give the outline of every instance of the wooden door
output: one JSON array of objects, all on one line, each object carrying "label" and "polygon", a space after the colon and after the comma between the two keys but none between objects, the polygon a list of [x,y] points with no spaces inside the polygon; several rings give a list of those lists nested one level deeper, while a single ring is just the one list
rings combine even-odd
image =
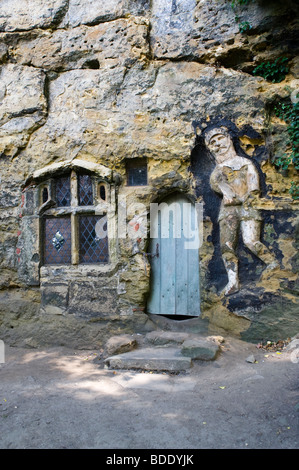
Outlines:
[{"label": "wooden door", "polygon": [[[199,316],[200,312],[199,260],[199,236],[196,210],[194,205],[183,196],[176,194],[165,200],[163,204],[159,205],[160,209],[150,224],[157,224],[155,237],[151,238],[149,252],[155,256],[151,257],[151,289],[146,311],[153,314],[172,315]],[[192,239],[187,228],[192,229]]]}]

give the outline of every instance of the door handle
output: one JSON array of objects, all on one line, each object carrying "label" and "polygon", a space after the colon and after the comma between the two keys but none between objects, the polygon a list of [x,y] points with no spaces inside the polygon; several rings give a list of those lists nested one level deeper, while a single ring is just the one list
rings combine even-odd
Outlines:
[{"label": "door handle", "polygon": [[147,257],[150,258],[159,257],[159,245],[157,242],[156,247],[156,252],[155,254],[149,253],[147,253],[143,252],[144,266],[145,274],[147,274],[147,270],[145,258]]},{"label": "door handle", "polygon": [[159,257],[159,243],[157,243],[156,246],[156,252],[154,254],[150,253],[145,253],[143,254],[150,258]]},{"label": "door handle", "polygon": [[156,246],[156,253],[154,254],[149,255],[151,256],[151,258],[157,257],[158,259],[159,255],[159,243],[157,243]]}]

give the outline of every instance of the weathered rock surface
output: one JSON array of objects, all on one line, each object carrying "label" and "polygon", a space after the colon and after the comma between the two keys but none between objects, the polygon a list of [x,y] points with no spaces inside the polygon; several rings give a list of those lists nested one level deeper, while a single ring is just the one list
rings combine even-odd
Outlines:
[{"label": "weathered rock surface", "polygon": [[[170,2],[166,0],[154,0],[152,4],[152,21],[151,42],[153,53],[156,57],[176,59],[184,57],[208,61],[215,64],[219,63],[229,67],[251,68],[250,64],[257,55],[262,55],[267,48],[267,57],[269,57],[269,48],[272,54],[279,47],[280,52],[287,52],[289,47],[288,41],[295,34],[296,26],[291,23],[287,33],[283,26],[283,19],[289,16],[291,11],[296,5],[292,2],[269,4],[265,2],[249,2],[246,8],[236,5],[233,9],[231,3],[224,0],[213,0],[208,2],[192,0],[185,0],[178,2]],[[250,35],[241,35],[239,28],[246,21],[250,26]]]},{"label": "weathered rock surface", "polygon": [[68,6],[68,0],[52,0],[49,2],[45,2],[42,0],[26,0],[22,1],[14,0],[2,0],[0,7],[0,31],[16,31],[29,30],[35,28],[48,28],[59,23],[66,11]]},{"label": "weathered rock surface", "polygon": [[13,156],[28,143],[30,135],[45,122],[47,111],[47,101],[44,93],[45,79],[45,75],[42,70],[34,69],[30,67],[11,64],[7,64],[1,68],[0,85],[0,154],[4,154],[9,156]]},{"label": "weathered rock surface", "polygon": [[193,359],[202,360],[206,361],[215,359],[220,349],[218,345],[212,342],[202,339],[191,338],[193,339],[188,339],[183,342],[181,349],[181,353],[185,356],[190,357]]},{"label": "weathered rock surface", "polygon": [[[193,0],[184,0],[179,3],[162,0],[153,1],[150,9],[148,1],[136,1],[126,0],[109,2],[109,6],[104,2],[83,3],[78,0],[71,0],[69,4],[56,2],[57,8],[49,9],[44,13],[37,0],[31,3],[37,20],[14,6],[18,2],[8,3],[14,7],[14,15],[10,14],[6,6],[3,16],[2,31],[19,31],[14,35],[4,35],[2,39],[10,44],[10,53],[20,61],[31,59],[33,63],[42,64],[46,67],[58,66],[59,60],[66,67],[76,68],[81,66],[78,60],[84,53],[91,55],[107,44],[112,56],[119,51],[120,37],[125,44],[127,33],[123,27],[119,28],[119,21],[129,21],[151,25],[147,35],[147,43],[154,58],[198,60],[215,65],[237,68],[252,72],[254,62],[291,51],[296,53],[296,23],[292,21],[292,11],[295,7],[295,2],[276,3],[271,5],[250,3],[245,8],[235,6],[234,10],[227,1],[197,2]],[[239,26],[246,21],[250,26],[250,34],[240,34]],[[59,28],[53,33],[47,29],[52,25]],[[104,31],[103,38],[97,38],[97,31]],[[43,28],[36,35],[35,28]],[[69,65],[65,64],[69,55]],[[136,37],[140,36],[136,28]],[[135,46],[140,50],[140,44]],[[31,29],[32,35],[27,34]],[[287,30],[284,23],[288,23]],[[109,36],[110,43],[106,43]],[[7,50],[2,52],[6,56]]]},{"label": "weathered rock surface", "polygon": [[131,351],[137,347],[137,343],[136,339],[129,335],[120,335],[118,336],[113,336],[109,338],[105,346],[105,354],[110,355],[108,356],[115,355],[116,355],[124,353]]},{"label": "weathered rock surface", "polygon": [[154,332],[147,333],[145,337],[145,341],[157,346],[161,346],[178,345],[182,344],[189,336],[189,334],[187,333],[181,332],[183,333],[178,332],[164,331],[152,331]]},{"label": "weathered rock surface", "polygon": [[114,20],[120,17],[128,16],[129,14],[136,15],[144,14],[147,10],[149,5],[149,0],[111,0],[108,2],[104,2],[101,0],[88,0],[84,2],[80,0],[69,0],[69,7],[61,26],[74,27],[83,24],[87,24],[91,25]]},{"label": "weathered rock surface", "polygon": [[60,29],[52,31],[41,31],[38,35],[34,33],[30,35],[26,33],[20,34],[11,41],[9,35],[3,35],[3,39],[8,43],[8,52],[18,63],[58,72],[75,69],[96,69],[103,68],[108,69],[122,65],[129,67],[137,60],[149,54],[149,45],[147,40],[148,30],[148,22],[144,19],[137,18],[119,19],[112,22],[99,24],[92,27],[84,26],[68,29]]},{"label": "weathered rock surface", "polygon": [[49,304],[49,313],[41,313],[40,309],[41,303],[41,297],[39,289],[16,289],[0,290],[0,337],[4,342],[13,346],[30,347],[39,347],[61,345],[81,349],[102,349],[110,338],[117,335],[131,335],[138,331],[145,334],[153,329],[153,325],[144,314],[132,314],[128,316],[111,315],[109,319],[100,317],[96,318],[62,314],[60,307],[55,310],[55,304],[52,304],[52,312]]},{"label": "weathered rock surface", "polygon": [[[240,125],[254,125],[259,132],[266,126],[266,116],[263,105],[272,94],[271,89],[265,96],[258,91],[263,81],[235,71],[222,69],[218,71],[211,67],[196,63],[182,62],[183,63],[143,66],[139,62],[128,71],[121,64],[113,69],[105,68],[97,70],[74,70],[63,73],[49,84],[49,113],[45,125],[34,132],[24,155],[26,161],[31,154],[43,153],[44,164],[58,158],[63,159],[73,158],[80,153],[94,159],[100,154],[102,160],[109,162],[113,159],[118,161],[126,155],[143,156],[145,151],[157,160],[163,154],[163,159],[168,160],[180,155],[188,155],[195,134],[191,124],[192,119],[199,118],[199,110],[206,115],[222,115],[225,107],[226,113]],[[246,106],[246,119],[241,112]]]},{"label": "weathered rock surface", "polygon": [[[295,312],[298,299],[298,242],[296,238],[296,204],[287,192],[298,174],[291,168],[288,175],[279,174],[272,161],[285,153],[288,143],[287,125],[273,113],[277,103],[288,99],[299,87],[295,15],[297,2],[250,2],[246,7],[234,6],[227,0],[152,0],[85,1],[81,0],[25,0],[2,0],[0,7],[0,238],[1,295],[10,299],[11,289],[22,290],[20,305],[24,302],[24,321],[29,310],[28,303],[37,289],[40,301],[35,301],[29,324],[22,320],[21,308],[1,306],[2,333],[13,342],[24,342],[22,330],[30,344],[55,344],[55,330],[61,329],[57,342],[75,344],[81,328],[85,336],[79,340],[80,345],[102,345],[110,335],[152,330],[154,326],[145,312],[150,282],[150,263],[143,254],[147,241],[117,240],[115,244],[119,266],[108,276],[91,273],[81,266],[48,274],[43,268],[40,282],[40,214],[33,207],[34,188],[24,188],[25,181],[36,171],[48,165],[76,158],[103,165],[110,171],[121,175],[115,198],[123,197],[129,205],[140,201],[146,206],[175,191],[183,192],[193,201],[205,201],[203,244],[201,248],[201,267],[202,317],[191,325],[194,333],[211,327],[210,334],[229,330],[248,339],[282,332],[289,335],[290,330],[298,330]],[[264,217],[262,239],[274,253],[279,263],[276,273],[261,275],[265,267],[251,256],[240,243],[240,292],[225,299],[218,294],[225,280],[219,253],[219,238],[217,230],[217,200],[208,192],[209,170],[214,166],[201,141],[201,131],[214,122],[230,125],[239,151],[258,166],[263,194],[253,202]],[[289,59],[289,72],[281,83],[273,83],[253,75],[253,69],[262,62],[285,56]],[[126,158],[146,157],[148,165],[148,186],[126,187]],[[248,32],[240,33],[240,24],[251,23]],[[169,341],[166,336],[153,335],[152,341]],[[160,320],[154,324],[164,329],[166,322]],[[169,322],[169,328],[180,329]]]}]

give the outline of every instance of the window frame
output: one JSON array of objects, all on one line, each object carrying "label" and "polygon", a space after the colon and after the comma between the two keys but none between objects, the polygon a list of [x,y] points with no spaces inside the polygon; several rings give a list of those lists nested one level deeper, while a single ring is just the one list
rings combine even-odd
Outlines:
[{"label": "window frame", "polygon": [[[125,165],[126,169],[126,185],[129,187],[143,187],[148,186],[148,162],[146,157],[135,157],[137,158],[126,159]],[[130,178],[130,171],[135,169],[137,170],[140,168],[145,168],[146,172],[146,182],[142,184],[131,184],[129,180]]]},{"label": "window frame", "polygon": [[[55,175],[39,184],[38,193],[40,224],[40,258],[42,267],[53,266],[66,266],[77,265],[82,266],[86,265],[91,266],[103,266],[111,263],[111,254],[110,232],[113,228],[111,222],[111,200],[111,189],[104,179],[83,168],[77,168],[55,174]],[[99,261],[84,263],[80,263],[79,216],[98,215],[107,216],[107,240],[104,242],[107,243],[108,259],[104,262]],[[70,216],[71,224],[71,264],[65,263],[45,263],[45,226],[47,218],[56,218]],[[70,206],[57,206],[56,201],[55,185],[58,178],[66,175],[70,175],[70,191],[71,197],[70,202]],[[93,203],[92,205],[79,205],[78,176],[83,174],[87,174],[91,176]],[[100,197],[100,186],[105,186],[105,201]],[[48,191],[48,199],[45,203],[43,200],[43,192],[46,187]]]}]

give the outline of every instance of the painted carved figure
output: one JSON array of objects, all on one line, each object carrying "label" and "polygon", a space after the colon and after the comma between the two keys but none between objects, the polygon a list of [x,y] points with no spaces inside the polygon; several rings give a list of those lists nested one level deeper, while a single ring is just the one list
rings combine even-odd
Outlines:
[{"label": "painted carved figure", "polygon": [[238,239],[238,234],[241,233],[245,246],[265,263],[268,269],[272,269],[276,264],[275,260],[265,245],[260,241],[261,223],[260,212],[251,206],[251,201],[254,195],[258,194],[260,189],[258,173],[253,163],[248,159],[237,155],[230,135],[226,127],[214,128],[206,133],[205,138],[206,145],[216,160],[216,166],[211,175],[210,182],[212,189],[223,197],[219,214],[221,252],[228,277],[228,282],[224,290],[225,296],[239,291],[238,262],[236,251]]}]

